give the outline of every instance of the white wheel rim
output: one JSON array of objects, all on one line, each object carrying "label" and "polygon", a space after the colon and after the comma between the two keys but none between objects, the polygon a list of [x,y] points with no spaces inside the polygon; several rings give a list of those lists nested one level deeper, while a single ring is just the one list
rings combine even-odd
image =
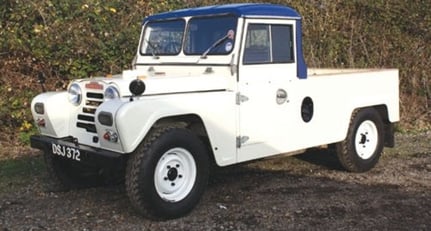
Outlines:
[{"label": "white wheel rim", "polygon": [[378,140],[378,131],[376,126],[375,123],[370,120],[365,120],[367,121],[362,122],[358,128],[356,133],[355,140],[355,146],[356,152],[360,158],[365,160],[371,158],[375,152],[377,146]]},{"label": "white wheel rim", "polygon": [[154,177],[155,188],[158,194],[163,200],[171,202],[177,202],[185,198],[189,194],[193,187],[196,179],[196,165],[193,157],[190,152],[182,148],[173,148],[164,153],[158,162],[155,170]]}]

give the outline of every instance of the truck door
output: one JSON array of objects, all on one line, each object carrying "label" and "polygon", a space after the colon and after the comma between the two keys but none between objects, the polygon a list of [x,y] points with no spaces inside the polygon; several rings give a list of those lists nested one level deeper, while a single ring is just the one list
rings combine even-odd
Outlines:
[{"label": "truck door", "polygon": [[238,161],[242,161],[254,159],[286,151],[287,140],[285,134],[288,133],[289,123],[292,111],[290,99],[292,80],[296,79],[296,71],[294,42],[295,22],[292,20],[275,20],[247,19],[245,23],[245,31],[242,41],[242,53],[239,65],[239,80],[237,102],[239,106],[239,134],[237,138],[238,156]]}]

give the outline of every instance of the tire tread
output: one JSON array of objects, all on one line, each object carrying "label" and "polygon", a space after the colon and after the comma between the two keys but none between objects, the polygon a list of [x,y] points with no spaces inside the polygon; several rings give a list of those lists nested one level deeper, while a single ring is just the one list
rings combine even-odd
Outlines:
[{"label": "tire tread", "polygon": [[178,123],[174,123],[172,124],[166,124],[159,126],[153,128],[148,135],[138,147],[131,155],[128,161],[126,169],[126,177],[125,181],[127,194],[132,205],[139,213],[146,217],[156,220],[167,218],[173,218],[181,216],[183,214],[179,214],[175,211],[163,211],[164,208],[156,207],[154,202],[145,197],[150,195],[148,188],[144,188],[142,181],[142,175],[145,170],[141,167],[152,160],[151,149],[155,143],[164,135],[177,129],[185,129],[184,124]]},{"label": "tire tread", "polygon": [[[336,151],[338,159],[341,164],[347,171],[354,172],[365,172],[369,170],[376,165],[381,154],[383,146],[383,137],[384,137],[382,125],[382,121],[380,116],[376,110],[371,108],[366,108],[364,109],[358,109],[354,110],[350,119],[348,131],[346,138],[342,141],[336,144]],[[353,141],[355,138],[355,133],[357,129],[358,123],[363,121],[357,121],[358,117],[362,117],[367,115],[371,117],[376,117],[375,125],[377,126],[379,139],[376,149],[376,153],[368,160],[363,161],[358,158],[352,139]]]}]

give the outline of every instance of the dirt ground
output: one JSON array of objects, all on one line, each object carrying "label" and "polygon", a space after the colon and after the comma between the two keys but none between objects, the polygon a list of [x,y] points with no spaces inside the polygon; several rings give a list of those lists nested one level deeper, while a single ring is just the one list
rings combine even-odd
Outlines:
[{"label": "dirt ground", "polygon": [[[57,193],[45,192],[45,186],[48,179],[43,173],[33,177],[30,184],[20,186],[12,193],[0,195],[0,231],[11,230],[431,230],[431,132],[416,134],[397,134],[397,148],[386,150],[377,167],[369,172],[362,174],[349,173],[342,170],[333,153],[325,150],[312,150],[294,157],[282,157],[221,169],[212,175],[207,190],[199,205],[188,215],[180,219],[164,221],[153,221],[138,215],[130,206],[123,185],[93,188]],[[41,158],[39,153],[30,158]]]}]

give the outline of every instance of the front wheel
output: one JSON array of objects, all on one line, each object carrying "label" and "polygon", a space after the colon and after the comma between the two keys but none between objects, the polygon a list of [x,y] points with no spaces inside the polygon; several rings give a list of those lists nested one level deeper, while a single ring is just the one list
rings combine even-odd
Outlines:
[{"label": "front wheel", "polygon": [[195,207],[203,193],[207,183],[209,174],[209,158],[206,147],[200,139],[188,129],[171,126],[166,125],[155,129],[149,135],[131,156],[128,162],[126,177],[126,189],[131,202],[134,207],[143,214],[151,217],[174,218],[182,216],[189,212]]},{"label": "front wheel", "polygon": [[384,132],[382,120],[377,110],[370,108],[355,111],[352,116],[346,139],[336,145],[337,155],[340,162],[345,169],[352,172],[366,172],[376,165],[381,155],[383,148]]}]

